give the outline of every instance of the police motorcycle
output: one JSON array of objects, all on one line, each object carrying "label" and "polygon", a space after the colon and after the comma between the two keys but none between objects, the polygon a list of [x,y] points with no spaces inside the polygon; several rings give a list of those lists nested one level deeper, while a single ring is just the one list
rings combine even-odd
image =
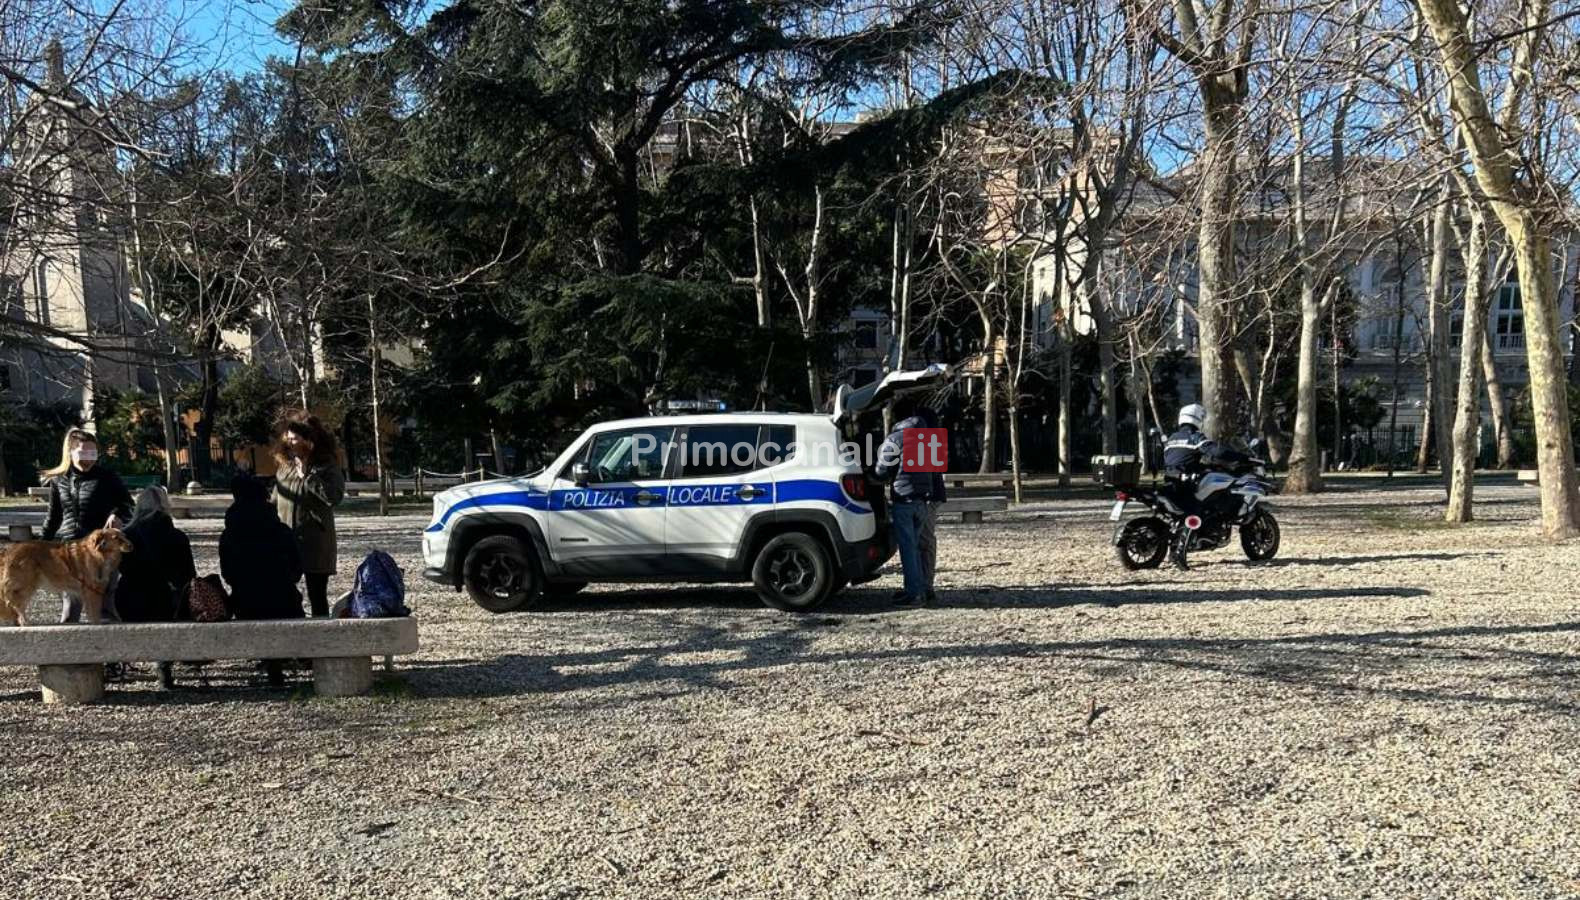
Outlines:
[{"label": "police motorcycle", "polygon": [[[1101,456],[1093,458],[1094,479],[1115,491],[1115,501],[1108,518],[1116,524],[1113,541],[1120,564],[1128,570],[1157,568],[1173,551],[1176,563],[1183,568],[1188,552],[1220,549],[1227,545],[1238,528],[1241,547],[1248,560],[1258,562],[1274,558],[1280,546],[1280,530],[1275,518],[1264,502],[1271,488],[1264,460],[1252,457],[1228,466],[1226,471],[1209,471],[1194,482],[1181,483],[1182,489],[1193,489],[1191,509],[1166,487],[1157,490],[1139,485],[1139,463],[1135,456]],[[1128,505],[1136,504],[1146,509],[1144,514],[1125,519]]]}]

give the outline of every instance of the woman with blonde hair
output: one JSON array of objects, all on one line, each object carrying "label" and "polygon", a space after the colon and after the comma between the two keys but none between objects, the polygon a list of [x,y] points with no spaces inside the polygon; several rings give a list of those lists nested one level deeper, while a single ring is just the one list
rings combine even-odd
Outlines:
[{"label": "woman with blonde hair", "polygon": [[[131,495],[119,476],[98,464],[98,441],[92,433],[76,427],[68,430],[63,440],[61,460],[57,466],[41,473],[50,487],[49,512],[41,536],[46,540],[72,541],[80,539],[112,522],[124,521],[130,518],[133,506]],[[62,622],[74,622],[80,617],[80,599],[69,593],[64,599]],[[108,619],[119,619],[113,605],[113,590],[106,595]]]},{"label": "woman with blonde hair", "polygon": [[285,419],[274,452],[276,464],[275,506],[280,521],[291,528],[298,542],[311,613],[315,618],[329,615],[327,584],[336,569],[337,543],[334,509],[344,498],[345,480],[340,466],[334,438],[316,417],[305,413],[295,413]]}]

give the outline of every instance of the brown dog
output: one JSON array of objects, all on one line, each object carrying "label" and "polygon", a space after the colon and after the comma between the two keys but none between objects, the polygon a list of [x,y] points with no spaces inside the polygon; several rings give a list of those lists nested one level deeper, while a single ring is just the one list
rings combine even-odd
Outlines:
[{"label": "brown dog", "polygon": [[113,575],[119,568],[122,555],[132,550],[132,544],[119,529],[103,528],[80,540],[67,543],[36,541],[17,544],[0,554],[0,621],[11,620],[20,626],[26,624],[25,613],[27,604],[37,591],[45,587],[80,595],[87,621],[97,624],[100,620],[106,591]]}]

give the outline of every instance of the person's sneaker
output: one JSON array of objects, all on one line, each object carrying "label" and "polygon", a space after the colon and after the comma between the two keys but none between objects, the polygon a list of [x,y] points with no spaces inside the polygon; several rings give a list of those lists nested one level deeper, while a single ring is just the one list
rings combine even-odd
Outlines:
[{"label": "person's sneaker", "polygon": [[906,608],[918,608],[927,605],[927,601],[925,596],[919,597],[908,595],[901,592],[899,597],[892,601],[894,606]]}]

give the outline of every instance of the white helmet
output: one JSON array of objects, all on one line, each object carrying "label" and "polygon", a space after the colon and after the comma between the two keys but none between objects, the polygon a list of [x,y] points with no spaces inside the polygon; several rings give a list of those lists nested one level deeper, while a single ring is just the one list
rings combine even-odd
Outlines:
[{"label": "white helmet", "polygon": [[1200,404],[1189,404],[1180,409],[1177,424],[1181,426],[1188,424],[1198,428],[1202,427],[1207,416],[1207,410]]}]

